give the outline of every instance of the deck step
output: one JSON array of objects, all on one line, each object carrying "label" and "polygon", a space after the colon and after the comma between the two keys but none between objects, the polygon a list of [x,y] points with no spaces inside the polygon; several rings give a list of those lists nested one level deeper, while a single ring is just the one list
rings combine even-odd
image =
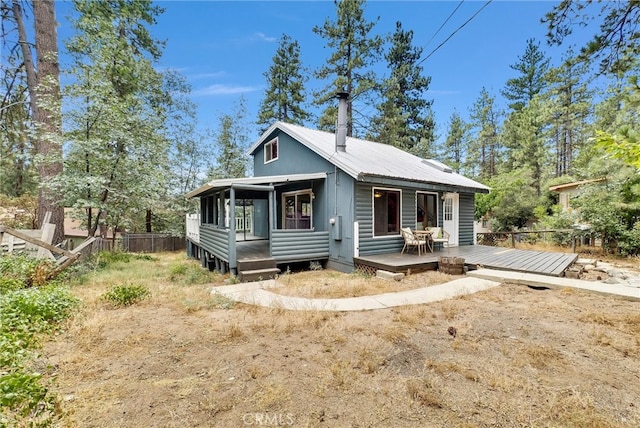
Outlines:
[{"label": "deck step", "polygon": [[279,268],[276,267],[272,268],[259,269],[251,270],[239,271],[238,278],[241,282],[249,282],[262,280],[273,279],[281,272]]},{"label": "deck step", "polygon": [[237,265],[238,272],[257,270],[263,269],[276,268],[276,260],[273,258],[263,258],[259,259],[246,259],[238,260]]}]

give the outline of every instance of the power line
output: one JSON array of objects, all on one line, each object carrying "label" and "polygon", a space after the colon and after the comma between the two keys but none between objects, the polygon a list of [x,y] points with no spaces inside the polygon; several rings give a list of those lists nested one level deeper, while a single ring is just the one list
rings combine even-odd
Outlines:
[{"label": "power line", "polygon": [[427,42],[424,46],[425,49],[440,31],[446,24],[456,12],[464,2],[466,0],[461,0],[460,2],[441,25]]},{"label": "power line", "polygon": [[489,0],[478,10],[466,21],[461,25],[454,31],[441,43],[429,53],[426,57],[419,61],[416,65],[420,65],[421,63],[425,61],[431,56],[449,40],[460,30],[465,26],[472,20],[487,6],[493,1]]}]

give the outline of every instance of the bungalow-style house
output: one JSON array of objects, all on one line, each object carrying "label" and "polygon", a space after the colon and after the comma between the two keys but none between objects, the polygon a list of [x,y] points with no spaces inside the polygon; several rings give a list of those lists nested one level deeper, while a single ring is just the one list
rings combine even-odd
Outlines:
[{"label": "bungalow-style house", "polygon": [[[240,274],[242,253],[250,252],[250,247],[262,245],[265,255],[279,265],[300,262],[320,261],[329,268],[347,272],[354,270],[354,259],[366,255],[400,252],[404,244],[400,228],[425,229],[438,226],[450,234],[448,245],[474,245],[474,194],[489,192],[489,187],[456,173],[439,161],[423,159],[391,146],[346,136],[346,95],[339,94],[338,131],[334,134],[281,122],[274,123],[250,148],[248,153],[253,156],[254,177],[214,180],[187,194],[187,198],[200,198],[200,219],[197,232],[193,230],[193,217],[188,218],[187,245],[189,254],[220,270]],[[251,214],[250,226],[245,225],[248,210]]]}]

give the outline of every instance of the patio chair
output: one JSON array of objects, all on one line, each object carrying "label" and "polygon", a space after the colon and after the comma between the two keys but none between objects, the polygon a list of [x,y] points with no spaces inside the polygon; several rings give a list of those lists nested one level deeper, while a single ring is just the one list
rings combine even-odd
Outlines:
[{"label": "patio chair", "polygon": [[410,228],[401,228],[401,233],[404,239],[404,245],[401,254],[406,250],[408,251],[410,247],[417,247],[418,251],[418,255],[421,255],[421,251],[423,246],[427,247],[426,246],[427,242],[424,240],[418,239],[411,230]]},{"label": "patio chair", "polygon": [[441,227],[433,227],[428,229],[431,233],[432,237],[432,241],[434,244],[437,243],[446,244],[447,249],[449,252],[449,242],[450,234],[442,229]]}]

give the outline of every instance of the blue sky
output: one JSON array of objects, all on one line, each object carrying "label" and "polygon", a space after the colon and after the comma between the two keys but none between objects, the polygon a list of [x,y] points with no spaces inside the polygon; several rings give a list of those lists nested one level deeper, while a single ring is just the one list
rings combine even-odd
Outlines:
[{"label": "blue sky", "polygon": [[[200,128],[216,128],[220,114],[233,111],[234,104],[244,95],[248,114],[247,120],[254,123],[266,86],[264,72],[268,70],[281,35],[286,34],[300,43],[302,64],[313,71],[329,57],[324,40],[311,31],[315,25],[321,26],[328,17],[335,19],[334,1],[157,1],[166,10],[152,30],[154,36],[167,42],[159,67],[178,69],[193,87],[192,99],[198,107]],[[560,48],[546,46],[546,26],[539,21],[557,3],[548,1],[500,1],[494,0],[423,63],[424,74],[432,78],[427,98],[434,100],[433,108],[438,126],[438,134],[444,139],[450,115],[455,109],[465,118],[483,86],[495,97],[499,108],[506,104],[499,94],[507,79],[517,75],[508,65],[514,64],[523,53],[529,38],[535,38],[552,61],[552,65],[558,65],[567,45]],[[484,5],[486,1],[465,1],[442,29],[433,36],[460,2],[456,1],[368,1],[364,15],[370,20],[379,19],[373,31],[379,34],[393,33],[396,21],[401,21],[404,29],[414,31],[413,45],[424,47],[423,58],[433,50]],[[58,19],[61,23],[60,37],[67,35],[69,25],[65,18],[65,9],[58,4]],[[588,27],[571,39],[581,46],[591,32]],[[318,82],[311,77],[307,84],[308,93],[325,86],[326,82]],[[250,137],[252,141],[259,136],[255,127]],[[383,65],[378,71],[383,74],[387,72]]]}]

